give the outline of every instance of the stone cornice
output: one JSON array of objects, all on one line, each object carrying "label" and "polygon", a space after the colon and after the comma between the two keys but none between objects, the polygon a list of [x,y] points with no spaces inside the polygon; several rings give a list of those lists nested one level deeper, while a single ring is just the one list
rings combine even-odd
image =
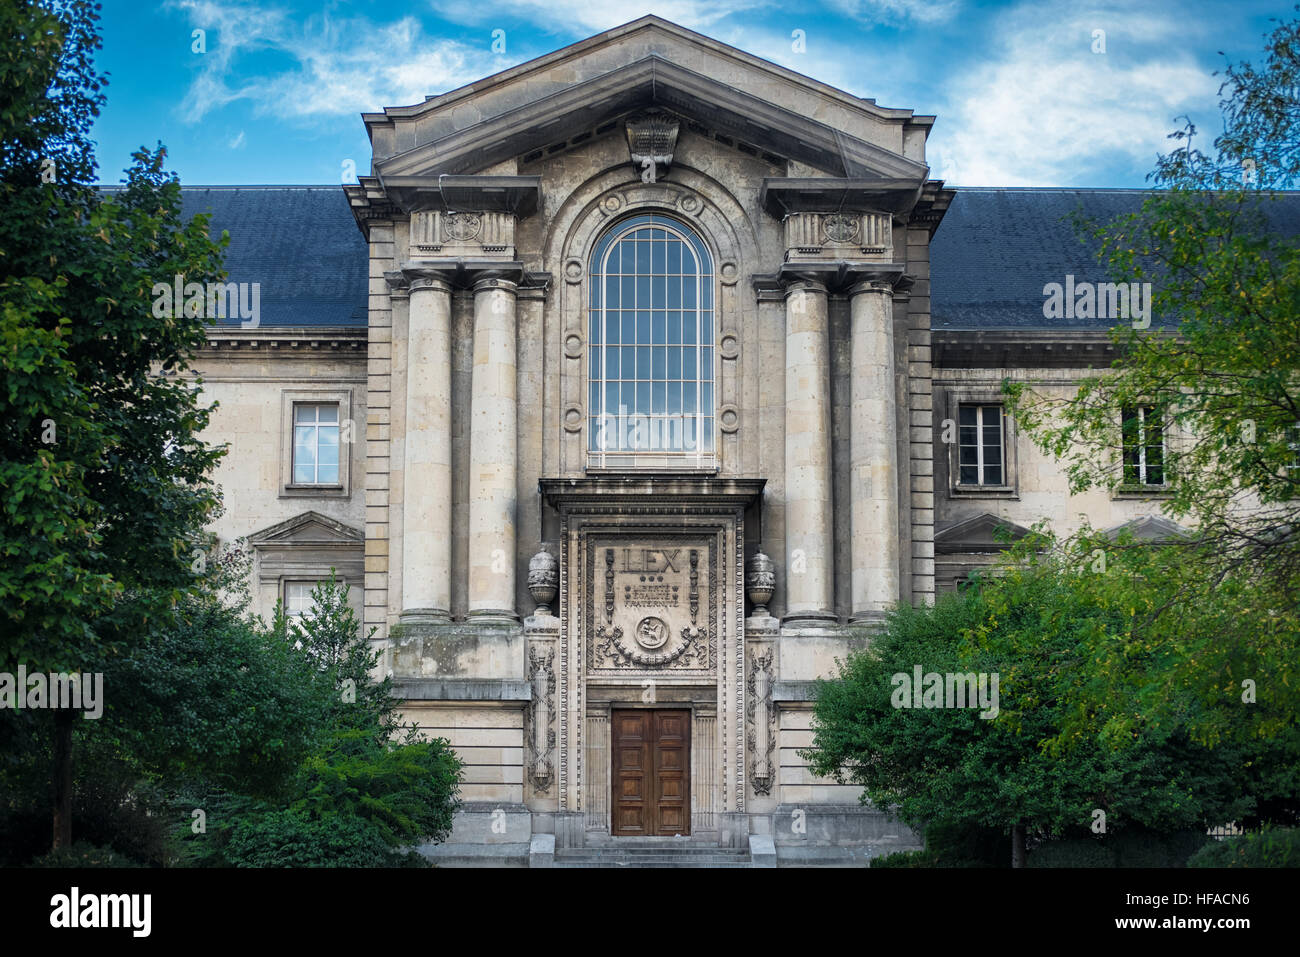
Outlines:
[{"label": "stone cornice", "polygon": [[210,357],[263,359],[269,356],[288,358],[303,356],[319,358],[323,353],[344,358],[366,358],[369,331],[364,327],[263,327],[254,329],[232,328],[212,328],[208,332],[206,345],[198,350],[198,357]]},{"label": "stone cornice", "polygon": [[772,215],[779,218],[794,212],[853,212],[876,211],[904,214],[911,210],[921,197],[924,183],[920,177],[857,178],[839,177],[764,177],[759,195],[760,205]]},{"label": "stone cornice", "polygon": [[935,329],[931,335],[933,363],[936,369],[953,368],[1108,368],[1120,354],[1106,330],[1051,329],[1049,328],[971,330]]},{"label": "stone cornice", "polygon": [[404,212],[419,210],[436,210],[447,212],[466,210],[505,212],[520,218],[532,215],[540,206],[541,177],[504,175],[447,175],[437,176],[403,175],[381,176],[379,180],[386,195]]},{"label": "stone cornice", "polygon": [[633,505],[640,505],[644,511],[680,514],[683,507],[702,510],[713,508],[745,508],[759,501],[767,479],[724,479],[706,476],[682,475],[639,476],[590,476],[582,478],[542,478],[538,484],[539,491],[548,503],[563,513],[574,511],[590,512],[608,509],[621,510]]}]

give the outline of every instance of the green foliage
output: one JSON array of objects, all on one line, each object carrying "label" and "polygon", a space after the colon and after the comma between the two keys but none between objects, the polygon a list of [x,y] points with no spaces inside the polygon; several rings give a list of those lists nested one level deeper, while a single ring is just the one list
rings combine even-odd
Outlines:
[{"label": "green foliage", "polygon": [[28,866],[39,868],[108,868],[139,867],[137,863],[107,847],[100,847],[84,841],[78,841],[69,847],[53,850],[34,859]]},{"label": "green foliage", "polygon": [[1076,395],[1059,399],[1027,382],[1004,383],[1022,431],[1066,465],[1072,493],[1092,488],[1114,489],[1123,484],[1120,409],[1150,403],[1165,409],[1167,492],[1160,510],[1196,532],[1178,548],[1154,549],[1133,542],[1109,543],[1088,529],[1062,546],[1080,567],[1100,548],[1110,568],[1088,585],[1112,609],[1129,612],[1130,624],[1079,662],[1068,735],[1083,734],[1098,715],[1109,739],[1135,733],[1138,727],[1183,724],[1204,744],[1283,737],[1294,754],[1295,715],[1300,712],[1300,467],[1296,467],[1300,420],[1300,241],[1269,226],[1278,190],[1300,183],[1300,21],[1292,19],[1267,36],[1265,62],[1228,65],[1220,93],[1225,128],[1208,155],[1197,148],[1191,124],[1172,136],[1178,144],[1153,173],[1159,189],[1132,216],[1086,226],[1100,240],[1102,259],[1114,281],[1152,283],[1155,315],[1177,323],[1165,331],[1121,326],[1111,332],[1121,355],[1111,370],[1083,379]]},{"label": "green foliage", "polygon": [[221,808],[209,818],[210,832],[196,836],[183,827],[181,853],[193,864],[223,866],[392,866],[399,863],[422,864],[424,860],[408,851],[414,844],[442,841],[450,831],[458,799],[460,762],[444,739],[419,741],[412,730],[401,733],[390,678],[373,679],[379,656],[367,638],[362,637],[345,588],[332,576],[313,591],[314,609],[299,622],[290,623],[278,612],[269,634],[312,666],[315,684],[328,690],[320,714],[319,734],[279,802],[222,793],[194,798],[202,808],[216,803]]},{"label": "green foliage", "polygon": [[1165,868],[1186,866],[1189,858],[1205,842],[1205,830],[1193,829],[1164,834],[1140,829],[1133,829],[1111,837],[1085,836],[1050,841],[1030,850],[1026,866],[1033,868]]},{"label": "green foliage", "polygon": [[379,828],[369,819],[353,815],[334,815],[322,818],[313,818],[293,810],[281,809],[267,811],[233,828],[224,850],[224,865],[238,867],[385,867],[400,863],[402,856],[395,853],[386,845]]},{"label": "green foliage", "polygon": [[1300,828],[1266,828],[1259,831],[1209,842],[1190,858],[1187,866],[1197,868],[1249,867],[1300,867]]},{"label": "green foliage", "polygon": [[[1191,739],[1185,722],[1125,722],[1119,734],[1104,710],[1088,704],[1102,693],[1093,685],[1113,678],[1085,666],[1099,657],[1131,662],[1142,653],[1131,640],[1132,611],[1089,587],[1091,579],[1039,535],[1032,535],[1000,576],[924,608],[899,608],[867,651],[852,655],[841,667],[839,680],[821,683],[815,708],[814,748],[805,753],[812,771],[864,787],[864,801],[896,809],[905,823],[934,832],[934,825],[1007,831],[1022,826],[1033,843],[1088,833],[1097,809],[1106,813],[1107,842],[1126,831],[1142,829],[1164,833],[1200,828],[1256,811],[1266,798],[1294,802],[1295,765],[1300,746],[1293,734],[1211,749]],[[894,674],[911,676],[916,665],[926,672],[999,675],[999,714],[985,721],[976,708],[894,707]]]}]

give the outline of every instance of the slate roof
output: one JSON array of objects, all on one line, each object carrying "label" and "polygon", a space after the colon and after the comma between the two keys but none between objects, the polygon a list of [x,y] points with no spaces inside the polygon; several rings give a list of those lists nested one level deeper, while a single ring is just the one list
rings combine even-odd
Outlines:
[{"label": "slate roof", "polygon": [[[999,188],[959,188],[931,244],[931,304],[933,329],[1108,329],[1112,320],[1046,319],[1043,315],[1043,284],[1064,281],[1068,273],[1077,281],[1105,281],[1107,277],[1069,220],[1075,209],[1101,221],[1139,209],[1145,190]],[[210,212],[213,233],[228,230],[232,236],[226,259],[230,281],[261,282],[261,321],[264,326],[365,326],[368,297],[368,251],[340,186],[190,187],[183,189],[184,213]],[[1300,195],[1297,191],[1268,206],[1269,227],[1287,235],[1300,234]]]},{"label": "slate roof", "polygon": [[[1065,283],[1069,273],[1076,282],[1104,282],[1109,279],[1096,256],[1097,244],[1090,239],[1083,241],[1070,219],[1076,211],[1100,223],[1139,210],[1147,190],[1008,188],[959,188],[931,243],[931,312],[933,329],[1107,329],[1116,323],[1111,319],[1046,319],[1043,314],[1045,283]],[[1300,193],[1294,192],[1264,206],[1269,229],[1291,237],[1300,234]],[[1163,324],[1157,315],[1152,325]]]},{"label": "slate roof", "polygon": [[224,229],[231,235],[225,258],[229,282],[260,282],[260,322],[262,326],[364,327],[367,323],[369,258],[367,245],[354,220],[343,191],[340,186],[241,186],[237,187],[187,187],[182,190],[183,212],[186,217],[202,212],[211,214],[210,231],[215,238]]}]

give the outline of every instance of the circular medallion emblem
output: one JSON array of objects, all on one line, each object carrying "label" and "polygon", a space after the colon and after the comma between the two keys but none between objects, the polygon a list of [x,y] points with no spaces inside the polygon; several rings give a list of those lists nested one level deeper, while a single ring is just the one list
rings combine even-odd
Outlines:
[{"label": "circular medallion emblem", "polygon": [[668,627],[660,618],[651,616],[641,620],[636,629],[635,638],[642,647],[648,650],[653,650],[662,647],[668,639],[669,633]]},{"label": "circular medallion emblem", "polygon": [[461,242],[472,240],[478,235],[481,225],[481,218],[477,213],[457,212],[445,216],[444,227],[446,237],[452,241]]},{"label": "circular medallion emblem", "polygon": [[823,229],[828,240],[840,243],[849,243],[856,239],[859,229],[859,223],[856,217],[840,214],[834,214],[826,217],[823,222]]}]

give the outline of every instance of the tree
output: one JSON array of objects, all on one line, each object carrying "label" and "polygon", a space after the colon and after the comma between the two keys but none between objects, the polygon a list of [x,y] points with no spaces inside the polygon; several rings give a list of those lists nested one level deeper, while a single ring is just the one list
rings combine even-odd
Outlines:
[{"label": "tree", "polygon": [[[864,787],[863,799],[896,811],[907,824],[920,828],[995,829],[1012,835],[1013,866],[1022,866],[1029,843],[1094,834],[1095,823],[1104,819],[1106,839],[1134,831],[1168,834],[1244,818],[1264,799],[1293,788],[1299,743],[1292,737],[1286,762],[1261,765],[1259,748],[1207,747],[1195,742],[1181,723],[1145,722],[1119,740],[1104,735],[1105,715],[1076,716],[1081,687],[1095,680],[1083,663],[1127,630],[1133,616],[1080,584],[1085,573],[1063,562],[1047,540],[1032,536],[998,578],[978,583],[959,596],[944,596],[932,607],[898,609],[867,651],[853,654],[841,667],[839,679],[820,683],[815,706],[814,746],[804,754],[814,772]],[[983,675],[994,693],[974,707],[947,698],[947,675]],[[911,697],[911,680],[917,669],[944,679],[937,696]],[[1076,729],[1062,741],[1066,726]]]},{"label": "tree", "polygon": [[380,655],[362,631],[348,602],[348,590],[332,576],[313,590],[313,609],[298,623],[289,623],[278,610],[271,632],[311,663],[330,700],[314,749],[305,759],[287,794],[276,802],[238,797],[210,835],[184,835],[197,863],[227,866],[385,866],[420,863],[408,848],[422,841],[441,841],[449,834],[458,801],[460,762],[445,739],[421,740],[413,727],[401,730],[390,676],[375,680]]},{"label": "tree", "polygon": [[[105,78],[93,69],[98,5],[80,0],[0,0],[0,21],[7,37],[0,53],[0,81],[7,93],[0,115],[0,486],[6,490],[0,518],[0,600],[5,614],[3,661],[11,673],[19,664],[40,672],[98,672],[198,583],[192,566],[218,499],[209,476],[222,451],[199,438],[212,409],[201,402],[199,384],[182,376],[191,354],[204,341],[206,321],[200,314],[153,315],[151,288],[179,274],[196,283],[221,279],[220,245],[209,238],[205,216],[182,222],[179,182],[163,171],[164,150],[136,152],[121,192],[105,197],[94,187],[95,165],[88,131],[104,100]],[[56,731],[53,761],[54,845],[69,845],[74,712],[53,710]]]},{"label": "tree", "polygon": [[[1112,370],[1084,379],[1076,395],[1053,401],[1025,382],[1004,385],[1022,430],[1046,451],[1065,460],[1072,493],[1095,487],[1115,489],[1125,483],[1121,409],[1145,405],[1163,418],[1168,497],[1160,502],[1165,513],[1196,531],[1179,549],[1159,551],[1147,578],[1118,578],[1114,584],[1144,616],[1133,632],[1145,646],[1119,686],[1130,693],[1123,700],[1099,679],[1089,685],[1079,713],[1104,701],[1121,729],[1152,717],[1196,714],[1195,731],[1207,743],[1241,733],[1258,736],[1279,733],[1300,711],[1300,386],[1300,238],[1283,217],[1277,192],[1300,181],[1300,20],[1279,23],[1267,40],[1264,64],[1229,64],[1220,91],[1224,128],[1208,154],[1198,149],[1196,130],[1190,123],[1172,136],[1178,147],[1161,158],[1152,176],[1158,188],[1136,214],[1089,227],[1116,282],[1151,282],[1154,315],[1167,321],[1163,328],[1118,327],[1111,332],[1121,355]],[[1125,551],[1148,551],[1144,545],[1102,542],[1089,530],[1068,546],[1079,560],[1098,547],[1113,558]],[[1253,720],[1242,695],[1253,688],[1268,699],[1272,720]],[[1097,680],[1124,650],[1082,664]]]}]

